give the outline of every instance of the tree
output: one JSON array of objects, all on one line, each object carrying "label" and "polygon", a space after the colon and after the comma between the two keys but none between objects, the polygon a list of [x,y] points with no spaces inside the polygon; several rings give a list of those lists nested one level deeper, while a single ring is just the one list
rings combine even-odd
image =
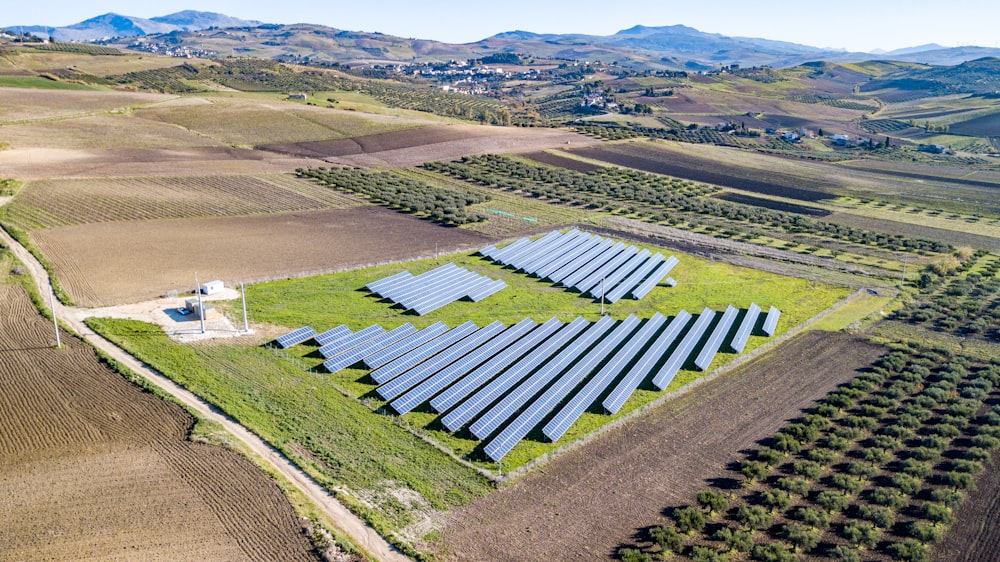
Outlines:
[{"label": "tree", "polygon": [[772,520],[772,514],[760,506],[744,506],[739,507],[736,514],[737,520],[743,525],[753,529],[765,529],[771,526]]},{"label": "tree", "polygon": [[697,497],[698,502],[710,515],[720,511],[724,511],[728,506],[728,500],[725,494],[717,491],[707,489],[698,492]]},{"label": "tree", "polygon": [[857,550],[845,545],[837,545],[829,551],[829,557],[839,562],[861,562],[861,557]]},{"label": "tree", "polygon": [[747,552],[753,547],[753,531],[749,530],[735,530],[729,527],[723,527],[714,534],[713,538],[725,542],[730,551]]},{"label": "tree", "polygon": [[652,556],[638,549],[629,547],[619,548],[617,552],[618,558],[623,562],[652,562]]},{"label": "tree", "polygon": [[850,496],[842,493],[830,491],[823,491],[816,495],[815,502],[829,512],[840,512],[847,508],[850,503]]},{"label": "tree", "polygon": [[694,532],[700,531],[704,528],[705,522],[705,517],[702,511],[693,507],[683,507],[675,510],[673,515],[679,531],[685,534],[690,534]]},{"label": "tree", "polygon": [[798,557],[793,550],[786,548],[780,544],[776,543],[771,543],[766,545],[756,545],[753,549],[752,553],[753,559],[763,562],[792,562],[798,560]]},{"label": "tree", "polygon": [[796,523],[785,525],[783,534],[786,539],[795,546],[797,550],[807,552],[815,548],[820,543],[820,532],[816,529]]},{"label": "tree", "polygon": [[890,146],[890,140],[889,136],[886,136],[884,142],[884,148],[889,148]]},{"label": "tree", "polygon": [[925,502],[920,508],[923,517],[934,524],[940,524],[947,525],[953,523],[955,519],[952,513],[951,508],[943,504],[931,502]]},{"label": "tree", "polygon": [[829,515],[822,511],[807,507],[798,507],[794,513],[794,518],[801,521],[806,524],[817,529],[825,529],[829,527],[830,521]]},{"label": "tree", "polygon": [[752,482],[765,477],[768,471],[767,466],[760,462],[747,460],[742,463],[741,470],[742,473],[748,480]]},{"label": "tree", "polygon": [[958,490],[969,490],[974,489],[974,479],[972,473],[952,471],[943,475],[942,479],[944,483]]},{"label": "tree", "polygon": [[895,542],[889,545],[888,550],[892,555],[898,559],[910,562],[928,562],[930,558],[929,550],[926,545],[912,538],[908,538],[900,542]]},{"label": "tree", "polygon": [[782,490],[768,490],[759,493],[760,502],[772,510],[784,510],[790,505],[791,499],[788,493]]},{"label": "tree", "polygon": [[859,517],[871,522],[876,526],[883,529],[891,528],[895,522],[895,514],[893,509],[887,506],[873,505],[863,505],[858,508]]},{"label": "tree", "polygon": [[875,527],[868,523],[851,522],[844,525],[841,529],[840,535],[854,545],[863,548],[874,548],[877,544],[881,533]]},{"label": "tree", "polygon": [[650,529],[650,538],[660,547],[663,552],[679,552],[682,546],[683,540],[680,534],[672,527],[662,526],[658,526]]},{"label": "tree", "polygon": [[910,523],[907,529],[910,536],[923,543],[939,542],[943,537],[943,532],[942,528],[933,524],[919,521],[915,521]]},{"label": "tree", "polygon": [[721,553],[712,548],[705,546],[695,546],[691,548],[690,558],[698,562],[722,562],[726,560],[726,557]]}]

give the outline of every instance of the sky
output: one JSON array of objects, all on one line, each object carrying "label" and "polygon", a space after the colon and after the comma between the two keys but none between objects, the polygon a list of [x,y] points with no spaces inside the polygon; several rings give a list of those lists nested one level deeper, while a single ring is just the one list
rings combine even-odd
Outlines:
[{"label": "sky", "polygon": [[325,1],[199,0],[188,5],[144,0],[48,0],[32,2],[6,2],[0,17],[0,27],[19,25],[66,26],[109,12],[146,18],[160,16],[186,9],[217,12],[236,17],[272,23],[315,23],[346,30],[375,32],[456,43],[473,42],[504,31],[521,30],[542,33],[581,33],[606,36],[635,25],[658,26],[683,24],[705,32],[788,41],[818,47],[836,48],[862,52],[893,49],[936,43],[945,46],[975,45],[999,48],[1000,2],[985,0],[839,0],[818,2],[814,0],[614,0],[507,0],[488,2],[441,0],[370,0],[366,2]]}]

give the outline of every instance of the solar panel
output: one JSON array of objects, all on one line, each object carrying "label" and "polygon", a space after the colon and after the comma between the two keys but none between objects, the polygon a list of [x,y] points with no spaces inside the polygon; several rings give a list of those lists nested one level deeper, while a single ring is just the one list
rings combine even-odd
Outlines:
[{"label": "solar panel", "polygon": [[517,256],[512,256],[509,261],[512,266],[519,270],[523,269],[525,265],[531,263],[538,258],[546,256],[551,250],[560,246],[565,238],[572,235],[572,232],[564,234],[557,233],[558,235],[540,240],[533,243],[528,250]]},{"label": "solar panel", "polygon": [[595,298],[600,298],[602,290],[602,283],[605,291],[609,291],[614,287],[625,277],[634,271],[652,254],[648,249],[644,249],[635,254],[618,267],[609,273],[603,278],[603,283],[600,279],[598,283],[588,289],[588,293]]},{"label": "solar panel", "polygon": [[585,329],[577,338],[572,341],[561,351],[510,392],[497,404],[470,426],[470,430],[478,439],[483,439],[494,432],[502,424],[511,417],[536,395],[570,364],[578,359],[596,340],[602,336],[613,326],[614,322],[610,317],[605,316]]},{"label": "solar panel", "polygon": [[412,274],[408,271],[405,270],[401,272],[378,280],[368,284],[366,287],[369,291],[377,293],[380,289],[380,288],[398,281],[412,278]]},{"label": "solar panel", "polygon": [[371,372],[372,379],[379,384],[384,384],[393,378],[435,355],[476,330],[477,326],[470,320],[463,324],[407,353]]},{"label": "solar panel", "polygon": [[527,244],[531,244],[529,238],[521,238],[513,243],[502,248],[492,252],[491,259],[502,263],[504,256],[513,252]]},{"label": "solar panel", "polygon": [[561,235],[558,231],[552,231],[544,236],[504,256],[502,263],[516,267],[523,260]]},{"label": "solar panel", "polygon": [[506,283],[501,280],[496,280],[491,282],[479,289],[474,291],[467,295],[472,302],[478,302],[494,294],[507,287]]},{"label": "solar panel", "polygon": [[388,298],[409,308],[412,301],[411,299],[415,300],[442,287],[449,286],[453,283],[470,275],[476,275],[466,270],[455,267],[447,270],[428,272],[433,274],[426,277],[416,277],[413,282],[406,287],[392,293]]},{"label": "solar panel", "polygon": [[645,279],[653,269],[663,262],[663,255],[658,252],[646,260],[637,268],[620,282],[617,286],[607,292],[605,297],[605,301],[611,303],[618,301]]},{"label": "solar panel", "polygon": [[588,326],[588,322],[580,317],[564,327],[509,367],[506,371],[481,389],[442,418],[442,424],[451,431],[457,430],[500,397],[556,352],[571,339]]},{"label": "solar panel", "polygon": [[504,326],[501,322],[495,321],[462,339],[430,358],[376,389],[377,393],[385,400],[392,400],[411,388],[470,352],[503,330]]},{"label": "solar panel", "polygon": [[418,330],[408,323],[387,332],[378,335],[361,344],[339,354],[324,362],[324,366],[331,374],[357,363],[366,356],[413,334]]},{"label": "solar panel", "polygon": [[729,305],[707,341],[697,356],[694,362],[697,367],[702,370],[707,370],[718,351],[721,347],[723,340],[726,336],[731,328],[738,314],[738,309],[731,305]]},{"label": "solar panel", "polygon": [[558,270],[577,259],[585,253],[600,244],[601,237],[587,233],[578,239],[578,243],[557,258],[537,269],[535,273],[540,279],[545,279]]},{"label": "solar panel", "polygon": [[671,256],[651,273],[649,277],[645,280],[637,287],[632,290],[631,293],[634,299],[639,300],[646,296],[667,275],[678,262],[677,258]]},{"label": "solar panel", "polygon": [[600,267],[596,269],[583,279],[577,282],[573,287],[582,293],[586,293],[589,289],[599,284],[602,277],[605,277],[626,261],[630,259],[638,250],[635,246],[630,245],[625,249]]},{"label": "solar panel", "polygon": [[583,241],[580,239],[590,236],[575,229],[568,232],[562,236],[543,250],[537,253],[529,260],[523,263],[519,269],[529,274],[534,274],[537,270],[561,256]]},{"label": "solar panel", "polygon": [[496,252],[497,248],[493,245],[489,245],[483,248],[478,251],[479,254],[486,257],[490,257],[492,253]]},{"label": "solar panel", "polygon": [[746,314],[741,322],[736,334],[730,344],[731,349],[737,353],[742,353],[746,345],[759,316],[761,309],[756,303],[752,303],[748,309]]},{"label": "solar panel", "polygon": [[492,282],[492,280],[469,272],[469,275],[454,279],[445,285],[427,289],[427,293],[422,296],[418,295],[404,304],[409,309],[420,315],[428,313],[478,290]]},{"label": "solar panel", "polygon": [[409,278],[397,280],[379,290],[378,294],[395,302],[399,302],[399,295],[409,292],[415,288],[431,282],[435,279],[460,269],[452,263],[449,263],[439,267]]},{"label": "solar panel", "polygon": [[576,259],[566,264],[546,277],[548,279],[554,283],[558,283],[580,269],[592,263],[600,255],[616,244],[612,239],[601,239],[598,244],[586,251]]},{"label": "solar panel", "polygon": [[664,390],[688,359],[693,349],[709,326],[716,315],[714,311],[706,307],[664,365],[653,379],[652,383],[659,390]]},{"label": "solar panel", "polygon": [[388,346],[374,354],[368,356],[363,359],[365,366],[370,369],[375,369],[410,351],[448,331],[448,327],[444,323],[439,321],[400,341]]},{"label": "solar panel", "polygon": [[536,325],[534,321],[529,318],[525,319],[504,331],[481,346],[435,374],[393,401],[390,405],[398,414],[404,414],[412,410],[448,385],[452,383],[521,337]]},{"label": "solar panel", "polygon": [[617,413],[641,382],[662,358],[678,335],[691,319],[691,314],[682,309],[644,353],[602,403],[603,407],[611,414]]},{"label": "solar panel", "polygon": [[552,442],[559,440],[565,433],[622,371],[649,342],[667,319],[658,312],[639,328],[639,329],[605,364],[587,383],[543,428],[542,432]]},{"label": "solar panel", "polygon": [[306,341],[315,336],[316,334],[312,327],[306,326],[279,337],[274,341],[282,348],[287,348]]},{"label": "solar panel", "polygon": [[327,345],[320,347],[318,351],[325,359],[331,358],[345,351],[363,343],[381,334],[385,330],[379,325],[372,325],[351,335]]},{"label": "solar panel", "polygon": [[565,287],[573,287],[580,281],[590,275],[609,261],[619,255],[626,247],[626,243],[618,241],[614,243],[603,251],[589,262],[564,278],[560,283]]},{"label": "solar panel", "polygon": [[474,370],[455,384],[431,400],[430,405],[437,412],[443,412],[449,409],[488,381],[498,373],[513,363],[523,355],[543,341],[563,325],[560,321],[553,318],[536,329]]},{"label": "solar panel", "polygon": [[775,306],[771,306],[764,322],[762,329],[767,336],[773,336],[776,330],[778,321],[781,313]]},{"label": "solar panel", "polygon": [[314,338],[317,344],[321,346],[329,344],[352,334],[353,333],[346,325],[341,325],[315,336]]}]

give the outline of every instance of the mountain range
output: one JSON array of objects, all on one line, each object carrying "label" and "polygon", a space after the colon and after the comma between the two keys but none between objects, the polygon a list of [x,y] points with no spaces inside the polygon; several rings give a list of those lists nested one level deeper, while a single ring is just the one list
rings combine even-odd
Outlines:
[{"label": "mountain range", "polygon": [[512,53],[552,59],[618,61],[642,68],[696,70],[705,70],[727,65],[787,67],[811,61],[853,62],[877,59],[943,65],[953,65],[979,58],[1000,56],[1000,49],[971,46],[948,48],[933,43],[886,52],[861,53],[751,37],[734,37],[704,32],[682,25],[651,27],[638,25],[607,36],[576,34],[548,34],[519,31],[504,32],[473,43],[455,44],[374,33],[346,31],[315,24],[276,25],[240,19],[216,13],[187,10],[175,14],[147,19],[109,13],[66,27],[30,26],[7,26],[5,30],[16,33],[21,31],[62,41],[94,41],[117,37],[116,45],[125,46],[136,40],[219,53],[234,53],[287,60],[348,63],[384,63],[476,58],[492,53]]}]

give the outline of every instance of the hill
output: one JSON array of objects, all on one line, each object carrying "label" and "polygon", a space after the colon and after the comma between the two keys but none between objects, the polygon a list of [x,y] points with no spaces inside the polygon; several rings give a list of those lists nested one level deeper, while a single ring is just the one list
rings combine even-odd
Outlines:
[{"label": "hill", "polygon": [[148,19],[111,13],[103,14],[69,26],[57,27],[35,25],[31,26],[10,26],[3,29],[7,31],[18,33],[22,32],[43,37],[52,37],[60,41],[93,41],[110,38],[143,36],[181,31],[199,30],[218,27],[257,26],[262,22],[240,19],[216,13],[187,10],[172,14]]}]

